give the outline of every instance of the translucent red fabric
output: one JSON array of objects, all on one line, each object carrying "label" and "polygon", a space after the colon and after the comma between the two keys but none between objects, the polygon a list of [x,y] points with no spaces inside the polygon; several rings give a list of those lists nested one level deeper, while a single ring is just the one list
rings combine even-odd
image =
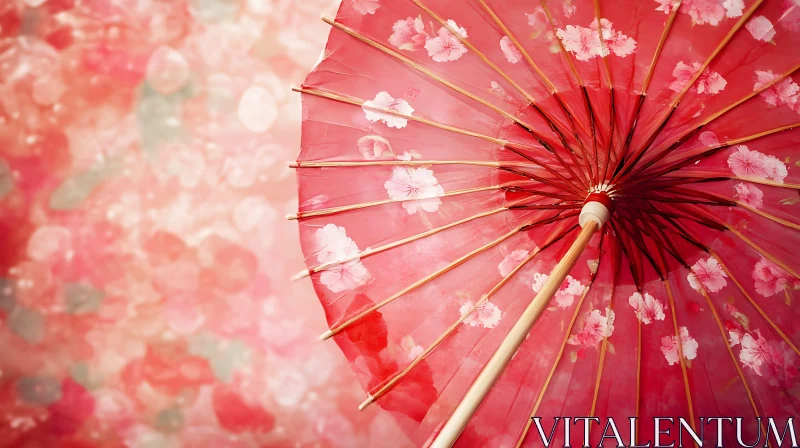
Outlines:
[{"label": "translucent red fabric", "polygon": [[[300,236],[311,277],[335,338],[373,401],[393,413],[415,443],[430,442],[579,231],[577,215],[589,191],[606,190],[613,198],[615,213],[587,249],[459,439],[459,446],[541,446],[530,418],[537,415],[548,432],[557,416],[615,417],[621,434],[629,434],[628,417],[639,417],[636,439],[645,443],[653,437],[653,417],[683,417],[700,431],[700,417],[737,416],[745,418],[744,441],[754,442],[761,432],[755,417],[774,417],[781,426],[800,406],[798,310],[794,305],[800,286],[799,154],[800,88],[793,77],[800,61],[800,4],[792,0],[672,0],[531,2],[488,0],[345,0],[335,20],[325,53],[303,86],[303,141],[298,163]],[[716,427],[704,425],[703,439],[716,441]],[[605,427],[592,425],[592,441],[596,445]],[[583,431],[573,431],[573,446],[582,445]],[[735,426],[724,426],[725,436],[735,441]],[[563,433],[557,430],[554,446],[563,445]]]}]

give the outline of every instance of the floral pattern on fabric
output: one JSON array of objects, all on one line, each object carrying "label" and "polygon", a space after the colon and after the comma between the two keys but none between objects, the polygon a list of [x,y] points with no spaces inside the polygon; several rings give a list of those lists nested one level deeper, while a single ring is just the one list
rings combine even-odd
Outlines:
[{"label": "floral pattern on fabric", "polygon": [[760,261],[756,263],[752,273],[752,278],[755,283],[754,285],[757,293],[765,297],[770,297],[781,293],[788,294],[789,288],[800,289],[800,280],[795,279],[792,275],[781,267],[766,258],[762,257]]},{"label": "floral pattern on fabric", "polygon": [[750,150],[746,145],[740,145],[735,147],[727,161],[729,167],[734,175],[744,178],[752,178],[770,180],[783,184],[785,177],[789,174],[786,165],[776,157],[764,154],[754,150]]},{"label": "floral pattern on fabric", "polygon": [[700,293],[704,287],[709,293],[714,293],[719,291],[727,285],[727,275],[722,267],[715,258],[699,259],[691,268],[691,273],[687,275],[687,279],[691,287]]},{"label": "floral pattern on fabric", "polygon": [[629,306],[633,309],[636,314],[637,319],[644,324],[647,325],[657,320],[664,320],[665,316],[664,312],[665,306],[662,302],[651,295],[647,293],[642,294],[638,292],[634,292],[629,298],[628,302]]},{"label": "floral pattern on fabric", "polygon": [[[561,308],[566,308],[572,305],[576,297],[580,296],[584,292],[585,288],[580,282],[571,276],[568,275],[556,293],[554,299],[557,306]],[[542,288],[549,277],[549,275],[540,273],[534,273],[532,288],[534,292],[538,293]]]},{"label": "floral pattern on fabric", "polygon": [[[364,112],[366,119],[372,122],[383,122],[387,127],[400,129],[406,127],[409,119],[395,115],[391,112],[395,113],[409,116],[413,114],[414,108],[404,99],[396,99],[387,92],[383,91],[377,94],[375,99],[364,102],[362,108]],[[379,109],[386,109],[390,112],[385,112]]]},{"label": "floral pattern on fabric", "polygon": [[615,31],[611,22],[606,19],[601,19],[599,27],[597,20],[593,21],[588,28],[568,24],[564,29],[558,29],[555,34],[562,42],[566,51],[573,53],[578,61],[587,61],[597,56],[604,57],[608,56],[610,52],[620,57],[627,57],[636,50],[636,41],[619,31]]},{"label": "floral pattern on fabric", "polygon": [[409,215],[415,214],[420,210],[432,213],[438,211],[441,201],[439,197],[445,194],[443,187],[439,184],[432,170],[425,168],[416,168],[394,167],[391,179],[385,182],[384,186],[390,198],[395,201],[403,201],[402,205]]},{"label": "floral pattern on fabric", "polygon": [[763,205],[763,192],[757,187],[751,184],[741,183],[737,183],[735,186],[735,197],[745,204],[756,209],[760,209]]},{"label": "floral pattern on fabric", "polygon": [[606,308],[605,315],[599,310],[594,310],[590,312],[585,316],[582,330],[578,334],[571,336],[567,341],[568,344],[595,348],[603,339],[611,336],[614,331],[615,312],[609,308]]},{"label": "floral pattern on fabric", "polygon": [[[721,92],[728,83],[719,73],[709,70],[707,67],[695,82],[691,89],[698,94],[702,94],[715,95]],[[673,72],[673,76],[677,79],[671,83],[669,88],[674,91],[678,92],[684,89],[702,66],[700,62],[695,62],[690,66],[679,60]]]},{"label": "floral pattern on fabric", "polygon": [[528,255],[530,251],[524,250],[515,250],[510,253],[504,257],[504,258],[498,266],[499,273],[503,278],[508,277],[511,273]]},{"label": "floral pattern on fabric", "polygon": [[[466,325],[473,327],[480,327],[488,329],[495,328],[502,318],[502,312],[494,303],[486,302],[477,307],[468,315],[464,318],[463,323]],[[459,309],[459,312],[462,316],[470,312],[475,305],[471,302],[468,301],[463,303]]]},{"label": "floral pattern on fabric", "polygon": [[[697,341],[690,335],[686,326],[680,326],[680,344],[684,359],[690,361],[696,358],[699,345]],[[661,338],[661,351],[669,365],[673,365],[679,363],[679,353],[678,340],[676,335],[666,336]]]},{"label": "floral pattern on fabric", "polygon": [[359,250],[354,241],[348,237],[344,228],[332,224],[328,224],[316,231],[315,236],[318,249],[317,258],[318,263],[336,263],[322,272],[320,276],[320,282],[333,292],[339,292],[351,290],[365,283],[371,278],[370,273],[357,258]]}]

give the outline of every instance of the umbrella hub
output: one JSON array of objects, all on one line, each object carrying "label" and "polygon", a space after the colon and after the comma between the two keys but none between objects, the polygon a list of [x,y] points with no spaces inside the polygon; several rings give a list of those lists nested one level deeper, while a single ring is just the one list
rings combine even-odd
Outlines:
[{"label": "umbrella hub", "polygon": [[609,221],[614,209],[612,195],[607,192],[611,189],[611,186],[604,184],[591,189],[589,194],[585,200],[579,216],[579,223],[583,228],[589,221],[595,221],[600,228]]}]

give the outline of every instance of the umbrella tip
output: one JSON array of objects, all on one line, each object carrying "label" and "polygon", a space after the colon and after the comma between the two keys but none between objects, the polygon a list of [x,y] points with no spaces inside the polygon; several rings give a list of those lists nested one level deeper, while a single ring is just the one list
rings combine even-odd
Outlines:
[{"label": "umbrella tip", "polygon": [[301,165],[299,163],[294,161],[290,161],[289,163],[288,161],[288,167],[291,168],[297,168]]},{"label": "umbrella tip", "polygon": [[299,219],[297,214],[287,214],[286,217],[286,219],[290,221]]},{"label": "umbrella tip", "polygon": [[372,403],[375,399],[372,395],[368,395],[367,399],[362,403],[358,406],[359,411],[362,411]]},{"label": "umbrella tip", "polygon": [[295,92],[299,92],[302,93],[303,89],[300,87],[293,85],[291,86],[291,90]]},{"label": "umbrella tip", "polygon": [[300,280],[309,276],[310,276],[310,272],[309,270],[305,270],[298,273],[291,277],[291,281],[295,281]]},{"label": "umbrella tip", "polygon": [[334,336],[334,332],[331,330],[326,331],[326,332],[319,336],[319,340],[322,341],[324,341]]},{"label": "umbrella tip", "polygon": [[328,23],[326,24],[332,25],[334,21],[331,17],[327,15],[323,15],[321,18],[323,22]]}]

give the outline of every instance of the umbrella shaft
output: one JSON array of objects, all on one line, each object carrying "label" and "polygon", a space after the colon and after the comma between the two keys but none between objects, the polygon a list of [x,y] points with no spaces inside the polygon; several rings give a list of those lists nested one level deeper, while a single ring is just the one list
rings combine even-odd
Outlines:
[{"label": "umbrella shaft", "polygon": [[432,448],[448,448],[452,446],[505,368],[563,282],[594,234],[600,227],[596,221],[588,221],[566,254],[558,263],[537,295],[527,307],[483,369],[449,419],[430,446]]}]

